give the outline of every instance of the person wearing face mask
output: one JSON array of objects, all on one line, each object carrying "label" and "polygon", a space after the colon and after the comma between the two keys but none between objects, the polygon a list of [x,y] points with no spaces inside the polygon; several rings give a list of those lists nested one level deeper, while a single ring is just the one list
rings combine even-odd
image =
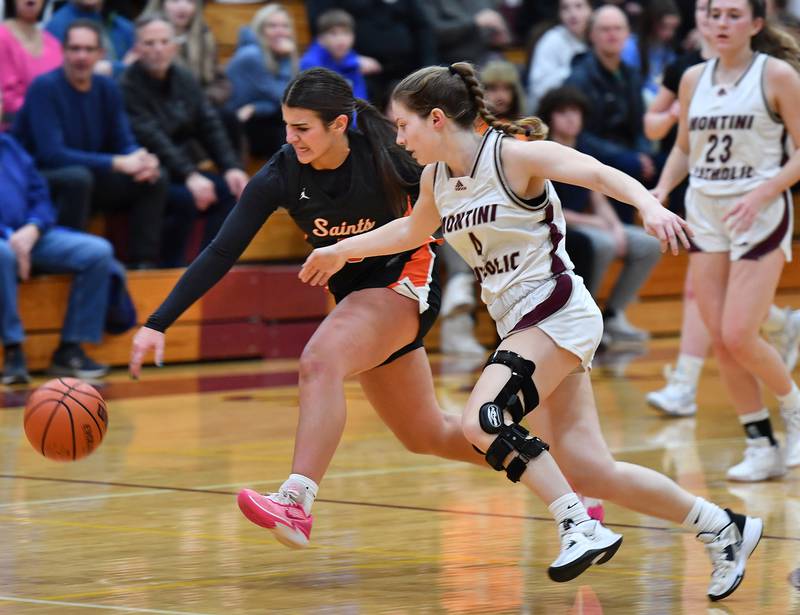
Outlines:
[{"label": "person wearing face mask", "polygon": [[13,117],[23,104],[26,91],[34,78],[61,65],[63,60],[60,42],[49,32],[41,30],[37,24],[44,4],[44,0],[14,0],[9,6],[9,16],[0,26],[0,95],[3,99],[4,112],[0,118],[0,130],[7,128],[13,121]]},{"label": "person wearing face mask", "polygon": [[270,4],[259,10],[252,19],[251,28],[259,43],[255,45],[246,45],[239,48],[227,66],[226,73],[232,84],[232,95],[226,106],[236,114],[243,127],[251,156],[268,157],[279,149],[285,138],[285,133],[280,113],[280,103],[282,94],[289,82],[298,70],[296,38],[291,18],[286,9],[280,4]]}]

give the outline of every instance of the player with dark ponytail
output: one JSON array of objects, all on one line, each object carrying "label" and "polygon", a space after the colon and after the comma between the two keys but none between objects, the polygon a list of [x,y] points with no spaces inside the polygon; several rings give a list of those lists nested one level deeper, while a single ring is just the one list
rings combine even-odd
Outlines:
[{"label": "player with dark ponytail", "polygon": [[[299,417],[291,475],[275,493],[264,495],[245,488],[238,496],[239,507],[249,520],[273,531],[279,541],[294,548],[308,545],[312,521],[310,513],[321,480],[338,445],[346,421],[344,379],[357,374],[369,402],[402,443],[412,451],[479,463],[480,458],[462,434],[459,418],[439,411],[430,369],[422,342],[440,310],[434,244],[426,242],[409,250],[350,262],[327,282],[337,304],[306,345],[299,364]],[[287,142],[251,180],[238,203],[211,244],[185,272],[171,293],[134,337],[130,373],[138,378],[145,353],[154,348],[157,365],[163,358],[165,330],[232,267],[264,222],[280,205],[286,208],[313,247],[329,246],[341,239],[384,225],[408,213],[418,191],[421,169],[404,149],[395,144],[396,130],[367,102],[354,99],[351,88],[341,76],[324,68],[304,70],[288,85],[283,98],[282,110],[287,132]]]}]

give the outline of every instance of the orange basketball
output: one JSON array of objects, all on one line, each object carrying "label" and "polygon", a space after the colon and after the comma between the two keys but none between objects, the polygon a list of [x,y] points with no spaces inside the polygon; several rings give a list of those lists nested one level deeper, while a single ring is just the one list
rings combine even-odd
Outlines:
[{"label": "orange basketball", "polygon": [[58,461],[73,461],[85,457],[99,446],[107,430],[108,420],[106,405],[101,395],[91,386],[82,380],[73,378],[58,378],[49,381],[34,391],[27,400],[24,416],[24,427],[27,438],[35,450],[50,459]]}]

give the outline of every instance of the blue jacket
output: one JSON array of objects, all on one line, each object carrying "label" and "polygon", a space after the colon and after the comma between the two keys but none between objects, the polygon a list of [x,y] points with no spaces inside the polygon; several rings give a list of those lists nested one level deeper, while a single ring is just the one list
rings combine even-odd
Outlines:
[{"label": "blue jacket", "polygon": [[127,52],[132,48],[135,42],[135,29],[132,21],[113,13],[104,18],[99,12],[82,10],[75,6],[72,2],[68,2],[54,13],[49,22],[45,25],[45,29],[51,33],[63,44],[67,27],[74,21],[78,19],[88,19],[96,22],[102,27],[107,39],[106,46],[110,43],[110,49],[106,49],[106,58],[112,62],[115,76],[124,68],[122,60]]},{"label": "blue jacket", "polygon": [[69,84],[61,67],[36,78],[30,86],[23,106],[16,115],[13,131],[15,136],[32,155],[40,168],[57,168],[73,165],[83,166],[96,170],[110,170],[113,156],[133,152],[139,147],[131,131],[119,88],[113,80],[107,77],[94,75],[89,92],[79,92]]},{"label": "blue jacket", "polygon": [[0,237],[9,238],[12,233],[23,226],[30,223],[36,224],[42,233],[55,223],[56,213],[49,194],[47,185],[37,170],[32,159],[20,144],[8,134],[0,133],[0,198]]},{"label": "blue jacket", "polygon": [[352,50],[340,60],[335,60],[331,54],[321,45],[315,41],[301,58],[300,63],[300,69],[304,70],[314,67],[322,67],[327,68],[341,75],[350,83],[356,98],[368,99],[368,95],[365,81],[360,69],[357,53]]},{"label": "blue jacket", "polygon": [[291,59],[287,57],[279,61],[278,70],[276,74],[269,72],[260,46],[254,45],[247,45],[238,49],[225,70],[232,85],[232,95],[227,104],[228,108],[235,110],[247,104],[255,104],[255,115],[262,116],[270,116],[280,114],[280,104],[284,91],[293,76],[293,72]]}]

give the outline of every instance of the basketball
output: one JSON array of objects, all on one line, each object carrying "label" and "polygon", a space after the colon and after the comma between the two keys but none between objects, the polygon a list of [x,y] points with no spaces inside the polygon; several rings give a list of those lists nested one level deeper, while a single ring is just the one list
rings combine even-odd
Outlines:
[{"label": "basketball", "polygon": [[31,394],[27,401],[24,414],[24,430],[29,441],[35,450],[47,458],[58,461],[75,461],[88,455],[99,446],[107,430],[108,416],[105,401],[95,388],[80,379],[70,378],[58,378],[49,381],[38,388]]}]

